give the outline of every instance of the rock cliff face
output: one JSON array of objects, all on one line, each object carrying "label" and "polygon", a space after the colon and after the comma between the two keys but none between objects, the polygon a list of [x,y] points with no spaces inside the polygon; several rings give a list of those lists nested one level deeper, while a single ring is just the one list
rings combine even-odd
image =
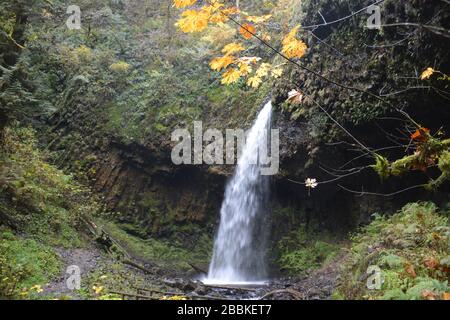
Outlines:
[{"label": "rock cliff face", "polygon": [[[277,82],[271,96],[276,107],[273,128],[280,128],[281,154],[280,174],[272,178],[272,199],[274,239],[302,223],[344,232],[368,221],[375,211],[392,212],[408,201],[433,197],[438,200],[444,197],[446,189],[433,195],[419,189],[393,197],[361,196],[344,190],[340,185],[349,189],[388,193],[424,180],[423,174],[416,173],[381,184],[375,173],[368,168],[357,174],[338,178],[329,171],[343,175],[350,173],[341,167],[349,161],[353,161],[350,169],[370,165],[374,159],[365,157],[354,159],[362,154],[355,151],[354,142],[326,117],[312,101],[318,101],[338,121],[363,143],[375,149],[389,146],[389,136],[405,123],[396,121],[399,116],[394,110],[369,95],[331,83],[302,69],[291,67],[287,77]],[[120,212],[120,221],[135,224],[144,230],[147,235],[162,237],[183,233],[188,237],[190,230],[180,231],[182,226],[188,224],[212,234],[217,224],[225,184],[233,168],[214,168],[206,166],[174,166],[170,159],[171,146],[168,134],[148,137],[134,142],[126,142],[111,131],[106,138],[96,133],[101,117],[92,122],[92,113],[84,117],[63,110],[53,119],[52,148],[59,151],[59,162],[72,167],[78,162],[92,177],[94,189],[104,195],[108,210]],[[435,80],[423,100],[423,85],[417,82],[418,72],[431,65],[436,69],[448,70],[448,46],[439,35],[421,27],[401,26],[402,32],[393,32],[393,27],[385,27],[381,31],[364,28],[367,17],[363,14],[316,30],[313,34],[306,32],[302,35],[309,41],[309,54],[300,64],[348,87],[357,87],[389,99],[390,105],[403,108],[415,118],[422,119],[424,126],[437,130],[449,116],[448,103],[438,92],[449,84]],[[448,28],[448,12],[443,1],[408,1],[386,0],[381,6],[383,23],[388,24],[401,21],[414,21],[420,24],[431,24]],[[231,125],[248,127],[267,94],[263,93],[249,106],[235,101],[234,107],[224,100],[223,107],[209,110],[204,117],[204,125],[224,128]],[[318,12],[331,22],[367,5],[368,1],[353,1],[311,0],[304,2],[304,20],[298,22],[307,26],[323,22]],[[311,98],[293,111],[284,103],[288,91],[298,88]],[[307,177],[317,178],[321,182],[337,179],[310,192],[304,186],[291,181],[303,182]],[[66,158],[75,144],[79,151],[75,159]],[[403,154],[404,149],[394,149],[388,154],[393,157]]]},{"label": "rock cliff face", "polygon": [[193,166],[178,167],[172,164],[169,149],[162,159],[156,157],[152,150],[136,144],[130,145],[125,145],[118,143],[111,143],[107,148],[106,154],[101,154],[101,160],[95,163],[93,167],[95,172],[94,189],[103,194],[107,209],[120,212],[120,221],[136,223],[153,236],[167,236],[176,228],[173,226],[191,223],[202,225],[210,232],[220,206],[225,178],[216,174],[210,174],[207,170]]}]

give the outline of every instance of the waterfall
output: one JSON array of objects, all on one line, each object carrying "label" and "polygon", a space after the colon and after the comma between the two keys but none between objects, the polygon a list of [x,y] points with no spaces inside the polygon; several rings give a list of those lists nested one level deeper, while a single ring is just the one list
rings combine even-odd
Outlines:
[{"label": "waterfall", "polygon": [[268,176],[261,175],[262,159],[267,156],[267,149],[269,141],[272,106],[269,101],[259,113],[252,127],[249,131],[235,170],[234,175],[227,185],[220,213],[220,226],[215,240],[212,261],[210,265],[208,276],[205,282],[219,284],[243,283],[264,281],[267,275],[265,265],[265,239],[267,223],[265,223],[265,202],[269,189]]}]

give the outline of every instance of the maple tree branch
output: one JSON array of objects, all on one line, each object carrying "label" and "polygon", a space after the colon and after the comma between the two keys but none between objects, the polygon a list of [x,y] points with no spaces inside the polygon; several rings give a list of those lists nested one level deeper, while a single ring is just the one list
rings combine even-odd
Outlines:
[{"label": "maple tree branch", "polygon": [[[369,95],[400,113],[418,128],[422,127],[416,121],[409,116],[405,111],[394,106],[388,101],[382,97],[376,94],[357,87],[350,86],[340,83],[309,68],[288,57],[281,52],[269,43],[260,37],[254,32],[230,16],[221,11],[220,13],[251,35],[264,45],[269,48],[284,59],[301,69],[310,73],[330,83],[347,90],[360,92],[360,93]],[[376,154],[355,137],[336,120],[331,114],[310,96],[303,91],[306,96],[314,102],[321,111],[349,136],[361,147],[369,153],[373,155]],[[330,22],[326,22],[323,24],[303,27],[303,29],[314,27],[314,28],[339,22],[347,19],[362,12],[371,6],[376,5],[384,1],[385,0],[378,0],[372,4],[353,13],[347,16]],[[442,28],[432,26],[409,23],[398,23],[396,24],[389,24],[384,26],[407,25],[412,25],[419,26],[430,29],[438,30],[441,32],[449,32]]]},{"label": "maple tree branch", "polygon": [[225,14],[223,14],[233,22],[239,26],[244,30],[260,41],[263,44],[272,50],[283,58],[289,62],[306,71],[313,74],[318,77],[330,83],[345,89],[353,91],[357,91],[361,93],[367,94],[391,106],[391,104],[381,97],[371,92],[355,87],[349,86],[342,84],[323,75],[307,67],[302,65],[290,58],[285,55],[277,49],[257,35],[253,32],[231,17]]},{"label": "maple tree branch", "polygon": [[[405,147],[409,148],[409,146],[402,144],[403,145],[398,145],[386,147],[384,147],[373,150],[373,152],[377,152],[382,151],[396,149],[405,148]],[[346,163],[339,167],[339,169],[343,169],[344,168],[354,161],[365,157],[369,155],[369,153],[364,153],[364,154],[357,156],[350,160],[346,162]]]}]

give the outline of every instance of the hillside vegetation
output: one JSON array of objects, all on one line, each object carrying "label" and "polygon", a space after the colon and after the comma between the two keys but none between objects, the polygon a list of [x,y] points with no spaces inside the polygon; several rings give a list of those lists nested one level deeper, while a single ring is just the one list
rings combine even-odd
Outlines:
[{"label": "hillside vegetation", "polygon": [[[280,129],[280,173],[270,178],[271,191],[264,206],[272,215],[264,222],[271,231],[265,253],[274,283],[258,292],[262,295],[273,289],[298,289],[305,298],[449,300],[450,244],[450,140],[448,135],[450,87],[449,31],[450,3],[441,0],[379,1],[383,27],[367,28],[369,0],[250,0],[246,1],[154,0],[76,0],[81,12],[81,28],[72,29],[67,26],[69,0],[17,0],[0,2],[0,299],[121,299],[119,292],[146,289],[160,291],[154,298],[166,299],[164,292],[205,295],[217,293],[191,281],[207,271],[218,227],[225,188],[236,166],[175,165],[171,158],[173,130],[183,127],[192,132],[194,121],[202,121],[203,129],[249,129],[263,104],[272,101],[272,127]],[[78,263],[86,268],[80,288],[72,291],[66,287],[67,266]],[[379,288],[368,288],[378,279]]]}]

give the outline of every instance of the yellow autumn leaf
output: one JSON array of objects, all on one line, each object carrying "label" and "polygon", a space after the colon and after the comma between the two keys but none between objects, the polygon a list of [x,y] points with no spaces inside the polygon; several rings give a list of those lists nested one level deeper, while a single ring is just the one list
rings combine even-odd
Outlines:
[{"label": "yellow autumn leaf", "polygon": [[196,0],[174,0],[174,2],[173,6],[177,8],[182,8],[193,5],[194,4],[198,1]]},{"label": "yellow autumn leaf", "polygon": [[258,76],[260,78],[267,76],[271,68],[271,64],[267,63],[262,63],[256,72],[256,76]]},{"label": "yellow autumn leaf", "polygon": [[303,41],[295,39],[293,39],[289,42],[288,42],[284,45],[283,46],[282,53],[289,58],[300,58],[305,55],[307,48],[306,44]]},{"label": "yellow autumn leaf", "polygon": [[241,74],[239,70],[233,68],[229,68],[222,76],[222,78],[221,83],[227,85],[237,82],[241,76]]},{"label": "yellow autumn leaf", "polygon": [[207,42],[211,44],[219,46],[223,46],[228,43],[232,42],[235,37],[236,33],[236,29],[226,24],[222,24],[224,25],[214,25],[208,28],[206,33],[201,39],[202,41]]},{"label": "yellow autumn leaf", "polygon": [[38,293],[44,292],[43,291],[42,286],[40,285],[35,285],[31,287],[30,290],[31,291],[33,290],[37,292]]},{"label": "yellow autumn leaf", "polygon": [[222,53],[229,55],[245,50],[245,49],[241,44],[237,43],[229,43],[231,44],[227,44],[222,50]]},{"label": "yellow autumn leaf", "polygon": [[292,58],[301,58],[306,52],[307,48],[306,44],[302,41],[297,39],[296,36],[297,32],[300,27],[300,25],[298,25],[295,27],[283,38],[282,43],[283,44],[282,53],[287,57],[291,59]]},{"label": "yellow autumn leaf", "polygon": [[182,18],[179,19],[175,25],[182,31],[186,33],[198,32],[202,31],[207,27],[210,16],[207,11],[203,10],[185,10],[181,15]]},{"label": "yellow autumn leaf", "polygon": [[231,15],[235,15],[239,13],[241,11],[238,8],[234,7],[230,7],[222,10],[222,14],[227,16]]},{"label": "yellow autumn leaf", "polygon": [[227,21],[231,18],[229,16],[239,13],[239,9],[233,7],[222,9],[220,8],[224,6],[223,4],[216,3],[206,7],[204,9],[208,11],[210,15],[209,22],[217,24],[222,24]]},{"label": "yellow autumn leaf", "polygon": [[103,291],[104,287],[102,286],[95,286],[95,284],[92,288],[94,291],[96,295],[98,295]]},{"label": "yellow autumn leaf", "polygon": [[245,19],[250,22],[256,23],[256,24],[265,22],[266,21],[268,20],[273,16],[270,14],[262,16],[246,16]]},{"label": "yellow autumn leaf", "polygon": [[300,25],[297,25],[283,38],[282,43],[284,45],[291,41],[291,40],[296,38],[297,33],[300,27]]},{"label": "yellow autumn leaf", "polygon": [[432,74],[436,71],[433,68],[429,67],[427,69],[422,72],[421,77],[420,75],[421,80],[425,80],[430,78]]},{"label": "yellow autumn leaf", "polygon": [[212,14],[209,20],[209,22],[217,24],[221,24],[228,21],[230,19],[225,15],[223,15],[219,13],[215,13],[213,14]]},{"label": "yellow autumn leaf", "polygon": [[228,21],[229,19],[227,15],[223,14],[223,10],[221,8],[225,5],[221,3],[217,2],[210,3],[210,5],[205,6],[200,10],[209,15],[209,22],[218,24],[221,23]]},{"label": "yellow autumn leaf", "polygon": [[252,68],[249,64],[240,62],[239,65],[239,70],[242,76],[243,75],[247,75],[252,72]]},{"label": "yellow autumn leaf", "polygon": [[218,71],[227,67],[235,61],[235,58],[229,55],[228,55],[221,57],[217,57],[211,60],[210,65],[211,69]]},{"label": "yellow autumn leaf", "polygon": [[211,13],[219,11],[223,6],[224,8],[224,4],[223,4],[218,1],[209,1],[209,5],[203,7],[202,10],[205,10]]},{"label": "yellow autumn leaf", "polygon": [[179,295],[176,295],[172,296],[164,296],[159,300],[187,300],[187,297]]},{"label": "yellow autumn leaf", "polygon": [[261,83],[262,83],[262,79],[261,78],[257,76],[252,76],[254,77],[250,77],[247,81],[247,85],[252,87],[254,88],[258,88]]},{"label": "yellow autumn leaf", "polygon": [[267,42],[271,40],[272,39],[270,35],[271,34],[266,33],[263,33],[261,37],[262,39],[263,40]]},{"label": "yellow autumn leaf", "polygon": [[280,78],[283,73],[283,68],[281,67],[276,67],[272,68],[270,72],[271,72],[271,75],[275,78]]}]

